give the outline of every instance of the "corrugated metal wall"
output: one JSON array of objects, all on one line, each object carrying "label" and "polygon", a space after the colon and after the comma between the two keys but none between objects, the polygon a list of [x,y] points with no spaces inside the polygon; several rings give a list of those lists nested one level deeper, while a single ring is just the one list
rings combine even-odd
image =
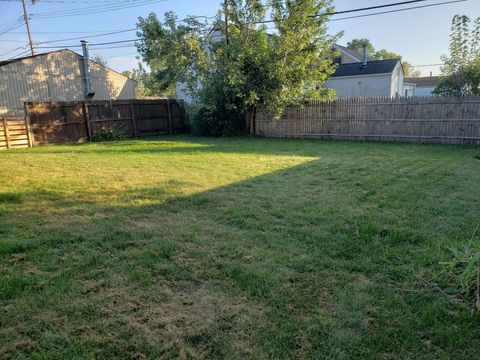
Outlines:
[{"label": "corrugated metal wall", "polygon": [[[23,102],[70,101],[77,101],[84,100],[84,96],[81,60],[81,56],[70,50],[61,50],[0,66],[0,116],[24,116]],[[134,99],[136,82],[112,70],[90,61],[92,84],[95,95],[94,100],[127,99]]]}]

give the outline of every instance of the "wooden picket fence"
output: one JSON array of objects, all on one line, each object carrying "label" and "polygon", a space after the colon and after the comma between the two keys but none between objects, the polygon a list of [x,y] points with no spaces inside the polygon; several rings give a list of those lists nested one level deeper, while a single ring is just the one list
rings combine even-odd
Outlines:
[{"label": "wooden picket fence", "polygon": [[28,147],[32,145],[31,134],[27,123],[24,118],[4,117],[0,117],[0,150],[11,149],[15,148]]},{"label": "wooden picket fence", "polygon": [[331,102],[309,101],[300,106],[288,107],[280,119],[274,120],[266,111],[257,111],[255,123],[255,133],[260,136],[273,137],[308,138],[318,138],[356,140],[398,141],[461,144],[480,144],[480,97],[449,98],[445,97],[419,97],[415,98],[366,98],[338,99]]},{"label": "wooden picket fence", "polygon": [[25,103],[25,112],[27,121],[31,130],[33,145],[80,142],[90,139],[94,134],[117,131],[129,137],[152,135],[183,133],[187,131],[187,122],[184,106],[175,100],[165,99],[156,99],[154,100],[122,100],[98,101]]}]

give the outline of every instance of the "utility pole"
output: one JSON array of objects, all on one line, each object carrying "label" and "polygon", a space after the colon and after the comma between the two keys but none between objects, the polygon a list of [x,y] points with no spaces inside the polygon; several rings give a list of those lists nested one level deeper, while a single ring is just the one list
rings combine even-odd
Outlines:
[{"label": "utility pole", "polygon": [[228,5],[228,0],[224,0],[224,4],[225,22],[225,26],[226,32],[225,30],[226,41],[227,45],[229,42],[229,17],[228,10],[229,12]]},{"label": "utility pole", "polygon": [[24,15],[24,19],[26,24],[29,40],[30,47],[32,56],[35,55],[34,50],[29,23],[29,19],[28,17],[26,4],[26,0],[22,0],[23,9]]}]

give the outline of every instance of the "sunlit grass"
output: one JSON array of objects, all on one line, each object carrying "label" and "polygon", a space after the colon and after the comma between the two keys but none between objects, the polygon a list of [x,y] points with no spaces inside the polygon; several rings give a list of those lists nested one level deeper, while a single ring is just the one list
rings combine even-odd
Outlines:
[{"label": "sunlit grass", "polygon": [[444,284],[438,262],[448,260],[451,246],[469,239],[480,218],[480,148],[472,147],[260,139],[208,139],[182,136],[81,145],[44,147],[0,153],[0,357],[77,358],[384,358],[474,358],[479,351],[479,323],[464,306],[453,303],[428,283]]}]

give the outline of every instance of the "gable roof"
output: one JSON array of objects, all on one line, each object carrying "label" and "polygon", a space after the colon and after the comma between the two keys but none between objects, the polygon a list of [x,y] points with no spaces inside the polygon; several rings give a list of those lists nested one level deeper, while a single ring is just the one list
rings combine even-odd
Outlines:
[{"label": "gable roof", "polygon": [[427,77],[414,77],[404,78],[404,81],[408,83],[412,83],[416,85],[418,87],[423,87],[421,86],[428,87],[432,87],[437,85],[439,81],[440,77],[436,76],[431,76]]},{"label": "gable roof", "polygon": [[[55,53],[62,52],[70,52],[74,54],[78,57],[83,59],[83,56],[70,49],[60,49],[62,50],[58,50],[27,56],[21,57],[13,59],[2,61],[0,61],[0,67],[3,66],[28,59],[31,59]],[[89,60],[89,62],[92,62],[107,69],[125,77],[129,79],[138,83],[139,82],[135,80],[130,78],[119,72],[110,68],[110,67],[106,66],[94,61],[95,60]]]},{"label": "gable roof", "polygon": [[[341,52],[346,54],[360,62],[364,61],[363,60],[363,54],[355,50],[350,49],[344,46],[337,44],[333,44],[332,47],[340,51]],[[367,60],[369,61],[373,61],[374,59],[370,56],[367,55]]]},{"label": "gable roof", "polygon": [[8,65],[9,64],[24,60],[38,57],[50,54],[67,50],[68,51],[72,51],[67,49],[61,49],[63,50],[58,50],[49,52],[41,53],[33,55],[16,58],[8,60],[0,61],[0,66]]},{"label": "gable roof", "polygon": [[382,60],[368,61],[367,65],[368,66],[364,67],[362,62],[354,63],[342,64],[338,65],[335,72],[331,77],[353,76],[366,75],[381,74],[385,74],[392,73],[397,65],[401,61],[398,59],[389,59],[387,60]]}]

